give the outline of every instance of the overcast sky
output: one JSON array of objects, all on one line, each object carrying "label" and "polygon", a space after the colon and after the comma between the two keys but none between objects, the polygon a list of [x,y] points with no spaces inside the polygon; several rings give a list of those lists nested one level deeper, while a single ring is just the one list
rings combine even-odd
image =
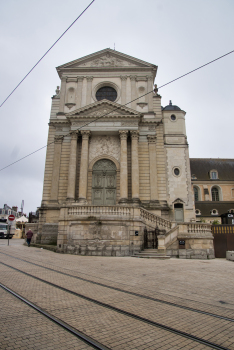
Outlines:
[{"label": "overcast sky", "polygon": [[[233,39],[234,25],[234,0],[227,0],[97,0],[66,34],[0,109],[1,123],[1,168],[32,152],[46,144],[51,102],[51,98],[60,82],[55,67],[92,53],[109,47],[121,52],[157,65],[159,70],[155,82],[159,86],[234,49]],[[233,142],[234,120],[233,106],[234,92],[234,53],[160,90],[163,106],[167,105],[170,100],[186,112],[186,123],[190,157],[225,158],[233,158]],[[7,0],[0,3],[0,77],[0,104],[39,59],[92,0]],[[5,202],[10,206],[16,205],[20,208],[21,200],[25,201],[25,212],[34,211],[41,204],[45,157],[45,149],[0,172],[0,208]]]}]

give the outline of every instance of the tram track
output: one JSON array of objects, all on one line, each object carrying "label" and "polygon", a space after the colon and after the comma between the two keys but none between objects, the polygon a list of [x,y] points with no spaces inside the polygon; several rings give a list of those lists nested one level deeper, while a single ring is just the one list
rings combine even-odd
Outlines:
[{"label": "tram track", "polygon": [[63,287],[48,281],[12,266],[5,263],[1,262],[1,264],[27,276],[35,279],[40,282],[45,283],[50,286],[58,289],[64,292],[69,293],[79,298],[81,298],[87,301],[110,310],[144,323],[148,324],[148,325],[156,327],[183,337],[202,344],[209,347],[213,349],[228,350],[228,348],[222,346],[204,339],[188,333],[154,321],[125,310],[118,308],[114,306],[89,297],[80,293],[78,293]]},{"label": "tram track", "polygon": [[95,349],[104,350],[111,350],[111,349],[100,343],[95,340],[77,329],[75,329],[66,323],[41,308],[28,300],[11,289],[0,283],[0,287],[20,300],[41,314],[46,317],[53,322],[69,332],[77,337]]},{"label": "tram track", "polygon": [[4,253],[0,252],[0,254],[3,254],[15,259],[25,262],[44,269],[76,279],[106,288],[128,294],[128,295],[132,295],[144,299],[149,300],[163,304],[190,311],[217,318],[222,319],[229,322],[234,322],[234,319],[232,318],[216,314],[186,306],[182,305],[172,302],[164,300],[158,298],[154,298],[149,296],[134,292],[129,291],[116,287],[111,286],[107,284],[102,283],[90,280],[83,277],[76,276],[53,269],[24,259],[12,256],[9,254]]}]

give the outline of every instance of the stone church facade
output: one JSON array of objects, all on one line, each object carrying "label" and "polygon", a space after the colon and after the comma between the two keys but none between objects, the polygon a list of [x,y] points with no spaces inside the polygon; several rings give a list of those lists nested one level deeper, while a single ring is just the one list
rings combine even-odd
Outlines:
[{"label": "stone church facade", "polygon": [[[145,231],[159,228],[158,243],[158,250],[172,256],[213,258],[213,240],[209,225],[195,223],[194,195],[192,190],[188,147],[185,126],[185,112],[170,102],[164,109],[161,105],[161,97],[153,86],[157,71],[157,66],[111,49],[106,49],[57,67],[57,71],[61,80],[61,88],[58,87],[52,101],[45,169],[43,193],[38,231],[38,240],[45,243],[57,240],[57,251],[87,255],[128,256],[143,249]],[[185,246],[180,247],[181,240]]]}]

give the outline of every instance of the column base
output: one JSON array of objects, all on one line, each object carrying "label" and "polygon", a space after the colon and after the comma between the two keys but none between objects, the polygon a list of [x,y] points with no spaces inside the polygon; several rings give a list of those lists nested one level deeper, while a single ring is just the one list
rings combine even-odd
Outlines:
[{"label": "column base", "polygon": [[132,200],[131,201],[134,206],[139,206],[141,204],[141,200],[138,198],[132,198]]},{"label": "column base", "polygon": [[89,204],[88,203],[87,199],[85,198],[80,197],[78,200],[78,204],[85,205]]},{"label": "column base", "polygon": [[129,201],[128,202],[128,198],[121,198],[118,203],[121,205],[127,205]]}]

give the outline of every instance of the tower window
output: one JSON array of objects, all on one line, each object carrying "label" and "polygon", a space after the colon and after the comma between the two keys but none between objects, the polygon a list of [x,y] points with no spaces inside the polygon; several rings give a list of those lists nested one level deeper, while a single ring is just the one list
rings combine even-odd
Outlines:
[{"label": "tower window", "polygon": [[98,89],[98,91],[96,93],[96,99],[99,101],[105,99],[112,101],[115,101],[117,98],[117,91],[113,88],[109,86],[105,86]]}]

